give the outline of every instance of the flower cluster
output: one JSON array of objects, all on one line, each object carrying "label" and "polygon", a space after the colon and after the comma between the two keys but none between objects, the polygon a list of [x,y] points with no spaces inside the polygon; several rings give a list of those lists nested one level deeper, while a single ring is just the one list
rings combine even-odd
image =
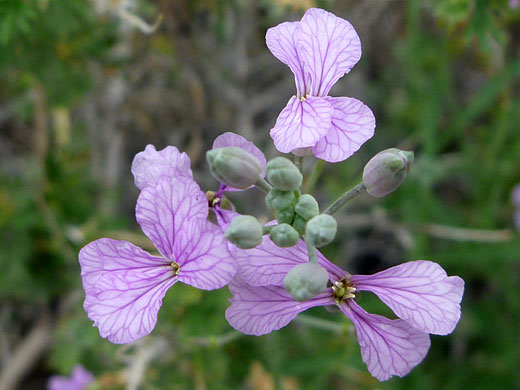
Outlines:
[{"label": "flower cluster", "polygon": [[[405,375],[425,357],[430,345],[429,334],[447,335],[453,331],[459,319],[464,283],[458,276],[448,276],[439,264],[423,260],[407,262],[373,275],[352,275],[326,259],[316,248],[329,244],[336,237],[337,223],[333,216],[348,200],[364,192],[378,198],[392,192],[404,181],[413,158],[413,153],[390,149],[377,154],[365,167],[363,182],[346,193],[324,212],[311,194],[301,194],[302,171],[287,158],[277,157],[267,162],[263,153],[253,144],[237,134],[225,133],[216,139],[207,157],[211,173],[220,183],[219,189],[204,194],[193,178],[189,157],[172,146],[158,151],[151,145],[135,156],[132,166],[135,183],[140,191],[136,207],[136,220],[157,249],[158,255],[150,254],[129,242],[103,238],[89,243],[79,253],[83,286],[86,294],[84,308],[102,336],[115,343],[130,343],[150,333],[156,324],[158,312],[166,291],[179,281],[201,289],[212,290],[228,285],[232,294],[231,303],[225,314],[230,325],[245,334],[262,335],[284,327],[301,312],[311,307],[335,305],[354,323],[363,359],[372,375],[380,380]],[[267,45],[276,57],[288,65],[295,74],[297,93],[281,113],[271,134],[279,151],[301,155],[311,151],[317,157],[329,161],[340,161],[350,156],[373,134],[375,123],[371,110],[355,99],[327,97],[332,85],[358,61],[360,56],[359,38],[350,23],[322,10],[310,8],[300,22],[284,23],[267,31]],[[254,186],[266,193],[266,204],[273,212],[276,219],[263,226],[255,217],[238,214],[225,197],[225,192],[246,190]],[[370,291],[379,297],[399,318],[391,319],[368,313],[356,301],[359,291]]]}]

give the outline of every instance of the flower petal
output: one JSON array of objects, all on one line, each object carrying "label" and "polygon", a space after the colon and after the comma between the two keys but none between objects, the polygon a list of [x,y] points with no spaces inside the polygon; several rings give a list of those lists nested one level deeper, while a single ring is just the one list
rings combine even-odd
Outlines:
[{"label": "flower petal", "polygon": [[81,274],[86,295],[84,307],[89,317],[99,329],[100,335],[117,344],[130,343],[150,333],[156,324],[158,311],[165,293],[177,280],[167,260],[149,255],[148,253],[128,242],[103,238],[87,244],[79,253],[79,260],[82,270]]},{"label": "flower petal", "polygon": [[339,78],[350,71],[353,66],[358,62],[361,56],[361,44],[358,34],[349,22],[322,9],[312,8],[307,11],[300,22],[300,28],[297,32],[299,58],[303,62],[305,71],[311,76],[310,95],[315,96],[326,96]]},{"label": "flower petal", "polygon": [[448,277],[443,268],[434,262],[420,260],[402,264],[372,275],[355,275],[351,277],[351,281],[358,290],[366,290],[374,293],[401,318],[406,321],[412,326],[424,332],[443,335],[451,333],[459,321],[461,313],[460,304],[464,289],[464,281],[457,276]]},{"label": "flower petal", "polygon": [[282,62],[289,66],[295,76],[295,80],[298,96],[305,95],[306,93],[306,85],[304,69],[297,49],[297,32],[300,28],[300,22],[285,22],[268,29],[266,35],[266,43],[272,54]]},{"label": "flower petal", "polygon": [[[211,149],[233,146],[241,148],[246,151],[250,153],[257,158],[260,163],[262,167],[262,172],[261,176],[264,177],[265,175],[266,158],[262,151],[253,143],[249,141],[243,137],[237,134],[230,132],[226,132],[226,133],[219,135],[215,140]],[[241,190],[226,186],[225,191],[241,191]]]},{"label": "flower petal", "polygon": [[[308,261],[308,255],[306,245],[302,239],[294,247],[281,248],[274,244],[267,234],[260,245],[255,248],[247,250],[236,249],[233,253],[238,263],[238,275],[247,283],[254,286],[283,285],[283,281],[288,272],[297,265]],[[332,280],[339,280],[346,276],[346,272],[328,260],[317,250],[318,259],[318,263],[328,271]]]},{"label": "flower petal", "polygon": [[333,106],[334,110],[332,116],[331,127],[328,133],[322,138],[317,143],[312,149],[315,156],[329,162],[337,162],[345,160],[353,154],[369,139],[373,136],[375,127],[375,118],[371,110],[359,100],[352,98],[344,97],[334,98],[326,97],[327,101]]},{"label": "flower petal", "polygon": [[352,320],[355,326],[363,360],[367,365],[369,372],[380,381],[384,381],[395,375],[402,377],[407,374],[425,358],[430,346],[429,335],[412,327],[405,321],[399,319],[391,320],[381,316],[368,313],[355,303],[351,301],[348,305],[339,305],[340,309]]},{"label": "flower petal", "polygon": [[287,105],[278,116],[275,126],[271,129],[270,134],[278,150],[283,153],[288,153],[296,149],[314,146],[320,139],[328,133],[331,127],[331,121],[333,109],[331,105],[326,99],[308,96],[304,102],[294,96],[289,101]]},{"label": "flower petal", "polygon": [[194,221],[183,226],[181,230],[177,232],[174,249],[175,259],[180,268],[179,275],[179,280],[185,283],[198,288],[206,290],[218,289],[226,285],[232,279],[236,272],[236,262],[228,250],[228,243],[221,229],[217,226],[207,221]]},{"label": "flower petal", "polygon": [[142,190],[148,186],[155,186],[160,179],[167,178],[172,178],[184,176],[188,177],[192,177],[190,165],[190,159],[186,153],[180,153],[177,148],[173,146],[169,146],[158,152],[153,145],[147,145],[144,151],[137,154],[134,158],[131,169],[137,187]]},{"label": "flower petal", "polygon": [[281,328],[285,326],[297,316],[297,314],[311,307],[335,304],[330,292],[323,293],[312,299],[302,302],[294,301],[283,287],[275,286],[259,287],[261,286],[250,286],[238,277],[236,277],[230,282],[229,287],[233,296],[230,300],[232,304],[226,311],[226,318],[230,325],[236,329],[244,333],[259,336]]},{"label": "flower petal", "polygon": [[144,188],[137,201],[136,212],[136,218],[143,231],[150,239],[161,253],[161,254],[169,259],[174,260],[173,250],[176,232],[180,230],[182,225],[190,223],[195,220],[205,220],[208,214],[208,205],[207,200],[197,183],[190,178],[181,177],[177,179],[160,180],[156,186]]},{"label": "flower petal", "polygon": [[47,390],[84,390],[87,386],[93,382],[95,378],[90,372],[86,370],[80,365],[76,365],[73,370],[71,378],[60,376],[52,376],[49,380],[47,384]]}]

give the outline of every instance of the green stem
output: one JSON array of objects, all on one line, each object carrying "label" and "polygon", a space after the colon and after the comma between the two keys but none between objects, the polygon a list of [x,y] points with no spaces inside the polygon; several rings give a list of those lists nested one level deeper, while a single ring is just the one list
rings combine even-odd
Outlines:
[{"label": "green stem", "polygon": [[268,193],[272,188],[272,186],[266,181],[262,178],[259,178],[255,184],[255,186],[266,193]]},{"label": "green stem", "polygon": [[300,156],[294,155],[294,164],[298,167],[299,171],[303,174],[303,156]]},{"label": "green stem", "polygon": [[305,183],[304,187],[302,192],[307,193],[312,193],[320,176],[323,171],[325,164],[324,160],[318,159],[316,163],[312,172]]},{"label": "green stem", "polygon": [[268,226],[263,226],[263,233],[264,235],[269,234],[272,229],[276,226],[278,225],[270,225]]},{"label": "green stem", "polygon": [[309,260],[312,263],[317,263],[317,252],[316,247],[315,247],[308,242],[306,242],[308,252]]},{"label": "green stem", "polygon": [[346,192],[332,204],[322,213],[326,214],[333,215],[341,208],[347,203],[354,198],[363,193],[366,192],[366,188],[362,182]]},{"label": "green stem", "polygon": [[296,317],[295,321],[307,326],[313,327],[313,328],[331,331],[341,335],[345,330],[345,326],[342,324],[327,320],[303,314],[301,314]]}]

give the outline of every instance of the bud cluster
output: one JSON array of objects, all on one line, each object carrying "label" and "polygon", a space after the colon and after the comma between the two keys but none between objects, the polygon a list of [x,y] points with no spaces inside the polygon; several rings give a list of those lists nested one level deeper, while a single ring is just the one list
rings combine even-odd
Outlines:
[{"label": "bud cluster", "polygon": [[294,300],[303,301],[311,298],[324,291],[329,280],[328,272],[317,263],[316,249],[333,242],[337,231],[337,223],[332,215],[348,201],[363,191],[374,197],[383,197],[398,188],[406,177],[413,159],[413,153],[393,148],[382,151],[373,157],[364,168],[362,184],[347,192],[320,215],[319,204],[311,194],[301,194],[303,175],[295,164],[285,157],[277,157],[266,163],[265,170],[265,181],[262,177],[262,165],[254,155],[239,147],[232,146],[213,149],[206,154],[212,175],[226,186],[237,189],[246,189],[252,186],[256,186],[267,193],[265,200],[266,204],[273,212],[276,218],[277,224],[263,227],[255,217],[247,215],[236,216],[225,231],[226,239],[241,249],[253,249],[262,243],[264,234],[268,233],[271,241],[281,248],[294,246],[303,238],[307,246],[309,258],[309,262],[294,267],[285,277],[284,286]]}]

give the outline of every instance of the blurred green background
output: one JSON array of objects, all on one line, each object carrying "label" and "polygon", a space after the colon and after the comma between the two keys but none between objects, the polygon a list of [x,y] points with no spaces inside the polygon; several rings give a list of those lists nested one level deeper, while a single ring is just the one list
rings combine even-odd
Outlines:
[{"label": "blurred green background", "polygon": [[[512,221],[511,188],[520,181],[520,11],[504,0],[250,0],[0,0],[0,389],[44,389],[47,378],[54,374],[69,375],[74,364],[82,364],[97,376],[96,389],[252,389],[520,389],[520,240]],[[267,133],[294,90],[293,74],[269,53],[264,40],[266,29],[286,20],[297,20],[312,6],[320,6],[353,23],[361,38],[364,56],[352,71],[335,85],[331,95],[361,98],[374,111],[377,122],[376,135],[351,158],[340,164],[316,164],[312,157],[305,158],[306,188],[313,190],[323,207],[359,179],[363,166],[378,151],[393,146],[416,151],[416,159],[411,175],[399,190],[380,201],[365,196],[355,200],[339,215],[340,233],[335,243],[323,249],[330,259],[352,272],[371,273],[407,260],[430,259],[467,281],[461,321],[454,333],[446,337],[432,336],[432,347],[426,359],[406,377],[379,383],[366,371],[352,326],[342,314],[313,309],[281,331],[260,337],[243,336],[233,331],[224,319],[229,291],[203,292],[178,283],[167,294],[153,334],[131,346],[117,346],[99,337],[82,308],[83,297],[77,254],[84,244],[99,237],[126,239],[151,250],[134,219],[134,208],[138,193],[129,169],[133,156],[151,142],[159,149],[172,144],[190,155],[195,176],[204,190],[216,190],[217,184],[208,174],[203,155],[218,134],[232,130],[257,143],[271,159],[277,154]],[[259,193],[253,191],[232,196],[239,211],[269,217]],[[369,311],[392,315],[368,293],[360,302]],[[151,27],[158,17],[163,21],[154,32]]]}]

